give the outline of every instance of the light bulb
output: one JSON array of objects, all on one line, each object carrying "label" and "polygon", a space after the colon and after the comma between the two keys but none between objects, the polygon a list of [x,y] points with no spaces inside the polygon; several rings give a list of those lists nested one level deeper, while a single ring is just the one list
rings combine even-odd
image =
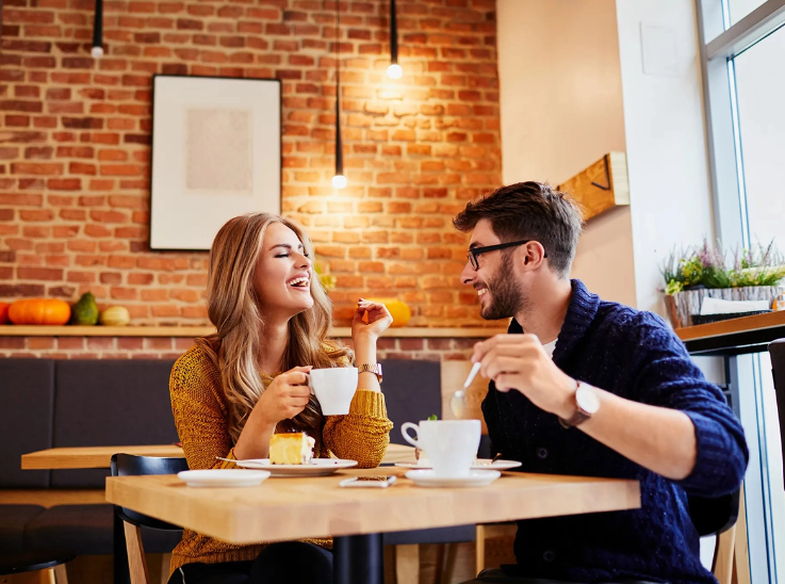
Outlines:
[{"label": "light bulb", "polygon": [[104,51],[102,47],[100,46],[94,46],[91,50],[91,54],[94,59],[99,59],[104,55]]},{"label": "light bulb", "polygon": [[402,74],[402,67],[395,62],[388,67],[387,72],[387,76],[392,79],[397,79],[401,78]]},{"label": "light bulb", "polygon": [[333,188],[338,189],[344,189],[347,185],[347,179],[344,175],[339,174],[332,176],[332,184]]}]

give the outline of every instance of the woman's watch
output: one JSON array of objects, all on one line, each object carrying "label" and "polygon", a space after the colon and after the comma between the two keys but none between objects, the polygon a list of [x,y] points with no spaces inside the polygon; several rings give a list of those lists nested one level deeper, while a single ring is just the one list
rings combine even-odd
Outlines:
[{"label": "woman's watch", "polygon": [[368,372],[373,373],[376,375],[379,383],[382,383],[383,379],[382,365],[379,363],[370,364],[367,363],[359,365],[358,369],[358,373]]}]

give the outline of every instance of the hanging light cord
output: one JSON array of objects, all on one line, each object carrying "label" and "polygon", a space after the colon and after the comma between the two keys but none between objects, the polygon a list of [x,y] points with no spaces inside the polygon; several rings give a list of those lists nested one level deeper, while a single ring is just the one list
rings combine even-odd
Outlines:
[{"label": "hanging light cord", "polygon": [[340,2],[336,0],[336,19],[337,21],[336,36],[336,128],[335,159],[336,167],[336,175],[343,175],[342,141],[341,136],[340,111]]}]

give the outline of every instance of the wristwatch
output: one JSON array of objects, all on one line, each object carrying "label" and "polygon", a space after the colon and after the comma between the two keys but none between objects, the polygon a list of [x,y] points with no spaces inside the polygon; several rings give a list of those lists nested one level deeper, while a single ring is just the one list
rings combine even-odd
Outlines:
[{"label": "wristwatch", "polygon": [[377,377],[379,383],[382,383],[383,379],[382,365],[380,363],[370,364],[367,363],[359,365],[358,369],[358,373],[369,372],[374,373]]},{"label": "wristwatch", "polygon": [[558,419],[561,425],[565,428],[576,427],[594,415],[600,409],[600,399],[592,386],[576,380],[576,388],[574,394],[574,398],[576,407],[576,411],[569,419],[565,420],[560,417]]}]

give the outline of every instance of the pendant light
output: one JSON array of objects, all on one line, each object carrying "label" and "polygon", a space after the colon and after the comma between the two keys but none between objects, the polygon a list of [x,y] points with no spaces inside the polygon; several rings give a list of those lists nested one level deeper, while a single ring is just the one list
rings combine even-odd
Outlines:
[{"label": "pendant light", "polygon": [[340,41],[341,37],[340,32],[340,5],[339,0],[336,0],[336,94],[335,131],[336,135],[335,142],[335,173],[332,179],[332,186],[336,189],[344,189],[347,185],[347,180],[343,173],[343,162],[341,133],[340,112]]},{"label": "pendant light", "polygon": [[99,59],[104,55],[102,36],[103,14],[103,0],[95,0],[94,28],[93,33],[93,39],[91,52],[92,58]]},{"label": "pendant light", "polygon": [[399,79],[402,75],[402,69],[398,62],[397,24],[396,5],[396,0],[390,0],[390,49],[391,63],[387,70],[388,77],[392,79]]}]

